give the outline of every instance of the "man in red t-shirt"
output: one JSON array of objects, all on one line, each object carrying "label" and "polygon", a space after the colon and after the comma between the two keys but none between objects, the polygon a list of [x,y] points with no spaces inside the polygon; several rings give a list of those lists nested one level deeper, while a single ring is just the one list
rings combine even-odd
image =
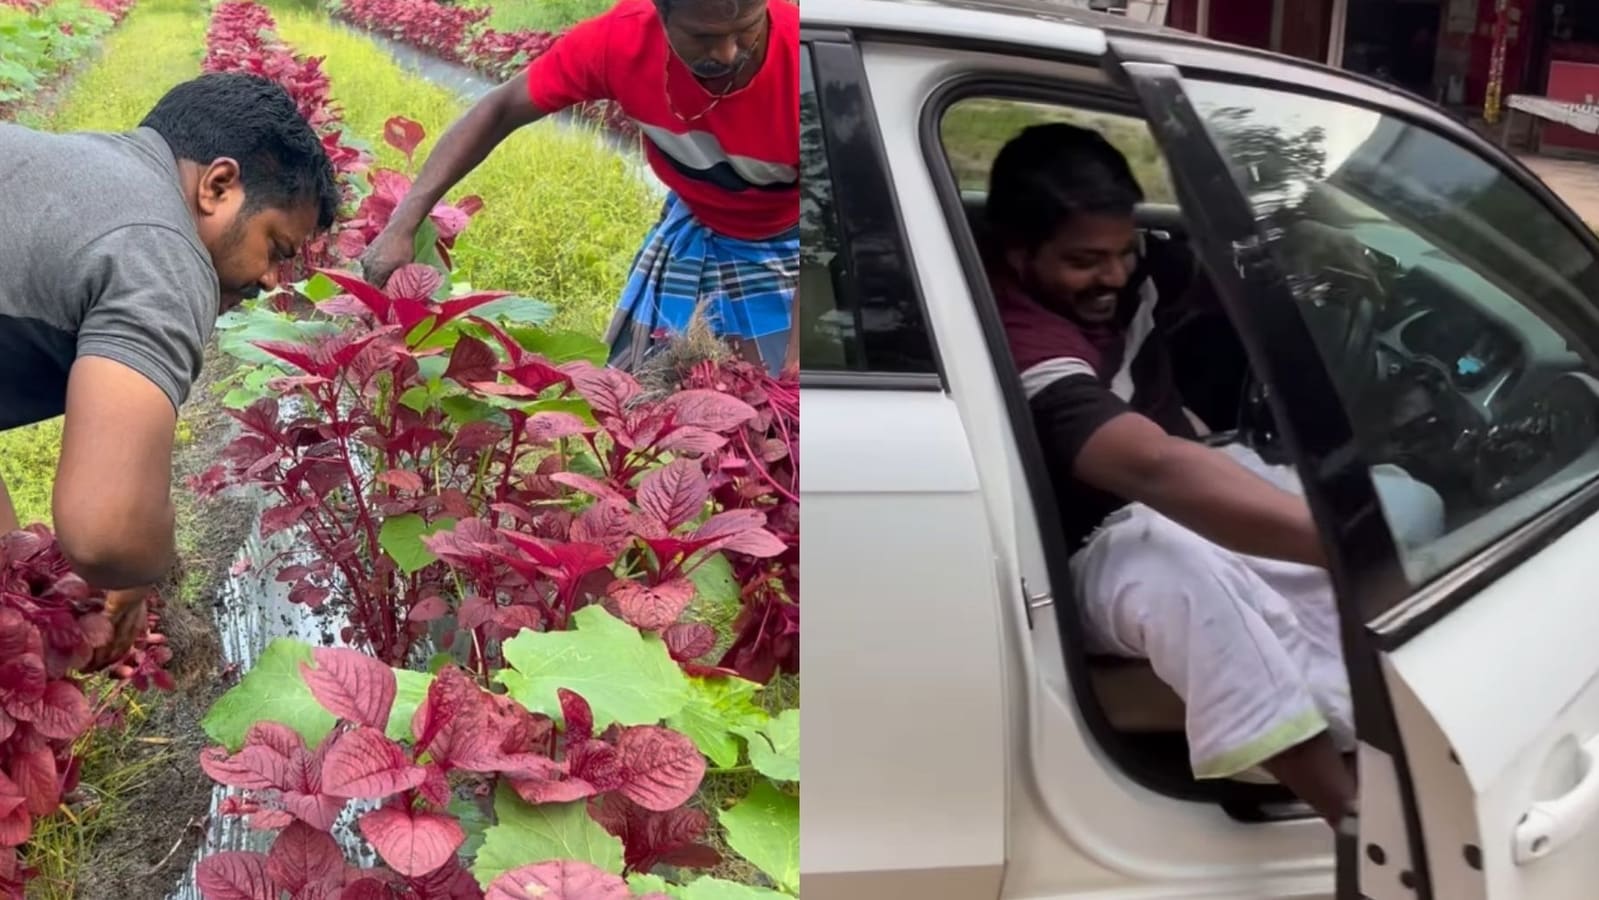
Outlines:
[{"label": "man in red t-shirt", "polygon": [[638,256],[607,335],[613,364],[633,369],[666,337],[683,331],[699,307],[715,331],[774,372],[797,366],[797,342],[790,318],[798,273],[798,7],[787,0],[622,0],[608,12],[572,27],[518,77],[487,94],[442,136],[410,192],[361,260],[368,278],[381,286],[393,270],[411,259],[415,231],[435,204],[515,129],[577,104],[605,100],[618,106],[640,129],[650,166],[670,191],[664,209]]}]

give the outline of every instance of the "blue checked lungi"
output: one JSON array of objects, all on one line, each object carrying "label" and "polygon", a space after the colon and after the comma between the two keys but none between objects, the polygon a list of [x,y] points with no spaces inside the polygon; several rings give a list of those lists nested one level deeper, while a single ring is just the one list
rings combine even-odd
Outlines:
[{"label": "blue checked lungi", "polygon": [[685,331],[697,307],[705,303],[705,317],[716,334],[754,346],[763,364],[775,375],[782,368],[788,342],[799,267],[799,227],[774,238],[756,241],[740,240],[713,232],[694,217],[675,193],[669,193],[659,222],[653,227],[637,257],[605,339],[611,346],[610,365],[632,371],[671,336]]}]

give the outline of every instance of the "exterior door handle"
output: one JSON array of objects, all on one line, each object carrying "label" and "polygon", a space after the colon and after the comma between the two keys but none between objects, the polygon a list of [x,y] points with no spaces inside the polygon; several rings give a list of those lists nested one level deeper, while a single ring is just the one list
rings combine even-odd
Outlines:
[{"label": "exterior door handle", "polygon": [[1513,836],[1515,863],[1525,865],[1552,854],[1589,828],[1599,824],[1599,737],[1594,737],[1580,747],[1580,764],[1583,772],[1577,783],[1569,792],[1556,798],[1533,804],[1514,829]]}]

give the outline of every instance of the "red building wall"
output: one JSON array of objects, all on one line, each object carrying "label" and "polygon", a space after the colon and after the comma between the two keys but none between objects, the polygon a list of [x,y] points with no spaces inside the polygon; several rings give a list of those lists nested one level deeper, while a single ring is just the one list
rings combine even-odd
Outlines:
[{"label": "red building wall", "polygon": [[1219,2],[1212,0],[1210,11],[1210,37],[1220,40],[1260,48],[1270,47],[1273,0],[1226,0]]}]

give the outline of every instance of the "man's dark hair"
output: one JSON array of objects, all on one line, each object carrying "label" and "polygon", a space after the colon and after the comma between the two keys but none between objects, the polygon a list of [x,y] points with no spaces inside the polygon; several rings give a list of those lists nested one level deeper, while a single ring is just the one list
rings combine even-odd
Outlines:
[{"label": "man's dark hair", "polygon": [[302,202],[314,202],[318,211],[318,230],[326,230],[334,223],[340,202],[334,171],[320,140],[285,89],[269,79],[245,74],[210,73],[180,84],[165,94],[139,125],[159,132],[177,157],[205,165],[222,156],[237,160],[245,196],[246,213],[269,208],[285,209]]},{"label": "man's dark hair", "polygon": [[759,0],[653,0],[663,20],[669,19],[671,14],[675,11],[694,6],[720,7],[725,9],[729,19],[735,19],[747,9],[754,5]]},{"label": "man's dark hair", "polygon": [[1086,214],[1131,215],[1144,196],[1123,154],[1096,131],[1060,122],[1027,127],[1001,149],[991,168],[985,215],[996,239],[1004,246],[1035,250],[1075,216]]}]

